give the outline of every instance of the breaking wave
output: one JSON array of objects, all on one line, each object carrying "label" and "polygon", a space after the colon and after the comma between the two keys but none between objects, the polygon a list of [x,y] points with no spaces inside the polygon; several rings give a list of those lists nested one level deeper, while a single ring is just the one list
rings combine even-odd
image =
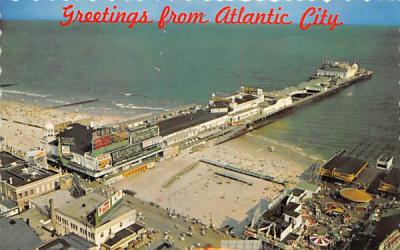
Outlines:
[{"label": "breaking wave", "polygon": [[12,90],[4,90],[3,88],[2,92],[4,93],[11,94],[22,95],[36,97],[45,98],[49,97],[46,95],[40,94],[29,92],[20,91]]}]

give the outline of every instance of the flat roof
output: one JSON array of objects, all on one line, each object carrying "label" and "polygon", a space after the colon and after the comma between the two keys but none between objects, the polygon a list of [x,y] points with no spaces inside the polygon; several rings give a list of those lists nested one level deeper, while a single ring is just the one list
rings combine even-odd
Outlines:
[{"label": "flat roof", "polygon": [[0,200],[0,204],[9,209],[11,209],[17,207],[18,207],[18,205],[16,201],[10,200]]},{"label": "flat roof", "polygon": [[343,72],[347,72],[347,69],[339,66],[329,64],[325,64],[323,65],[318,69],[325,70],[334,71]]},{"label": "flat roof", "polygon": [[10,153],[5,151],[1,151],[0,153],[0,157],[1,163],[0,169],[6,167],[7,167],[11,164],[15,162],[22,161],[24,161],[23,160],[15,156]]},{"label": "flat roof", "polygon": [[75,199],[71,195],[70,191],[60,189],[40,196],[32,200],[31,203],[38,205],[42,207],[46,207],[46,205],[49,209],[49,200],[51,199],[53,200],[54,208],[58,208],[63,206],[65,203],[70,202]]},{"label": "flat roof", "polygon": [[40,250],[85,250],[96,246],[95,244],[88,241],[72,233],[71,233],[59,238],[58,238],[38,248]]},{"label": "flat roof", "polygon": [[287,195],[282,201],[272,208],[265,211],[262,215],[265,221],[274,222],[278,224],[286,223],[283,219],[284,214],[285,214],[296,217],[299,215],[294,210],[298,208],[300,205],[296,203],[290,201],[287,205],[286,203],[289,197]]},{"label": "flat roof", "polygon": [[225,115],[220,113],[212,113],[207,109],[202,109],[186,114],[180,115],[167,119],[158,122],[161,137],[162,136],[168,135],[176,132],[182,130],[207,122]]},{"label": "flat roof", "polygon": [[[108,198],[95,192],[91,192],[91,193],[66,203],[61,207],[56,209],[56,210],[69,217],[79,221],[84,224],[95,227],[94,214],[98,206],[108,199]],[[112,211],[103,217],[99,226],[104,224],[132,210],[134,208],[123,201],[115,206]],[[79,211],[79,213],[76,212]]]},{"label": "flat roof", "polygon": [[301,182],[296,185],[296,188],[308,191],[317,192],[320,188],[319,186],[308,182]]},{"label": "flat roof", "polygon": [[[88,222],[88,215],[97,209],[97,207],[103,203],[107,198],[95,192],[92,192],[88,194],[66,203],[62,207],[55,209],[67,216],[75,219],[85,224],[89,224],[94,226],[93,222]],[[79,211],[79,213],[76,212]]]},{"label": "flat roof", "polygon": [[400,186],[400,169],[398,168],[392,168],[388,174],[387,174],[383,180],[384,183],[389,184],[395,186]]},{"label": "flat roof", "polygon": [[324,170],[325,169],[331,170],[336,169],[337,172],[345,174],[354,174],[358,172],[367,162],[350,157],[348,156],[338,155],[334,157],[323,166]]},{"label": "flat roof", "polygon": [[27,224],[23,219],[18,219],[0,218],[0,249],[10,249],[29,250],[34,249],[42,245],[44,243],[40,239]]},{"label": "flat roof", "polygon": [[116,244],[123,239],[133,234],[134,233],[126,229],[123,229],[115,233],[114,237],[107,240],[104,244],[106,244],[108,246],[112,246]]},{"label": "flat roof", "polygon": [[294,188],[291,193],[294,195],[292,196],[300,197],[304,192],[305,194],[305,190],[298,188]]},{"label": "flat roof", "polygon": [[241,104],[257,99],[257,97],[253,95],[247,94],[245,95],[241,95],[243,96],[237,97],[236,96],[235,101],[237,104]]},{"label": "flat roof", "polygon": [[[21,165],[10,167],[6,169],[0,169],[0,171],[1,179],[14,187],[20,187],[46,178],[54,175],[58,173],[51,170],[45,169],[41,169],[37,168],[35,169],[29,166],[25,163]],[[8,181],[12,178],[12,184]]]}]

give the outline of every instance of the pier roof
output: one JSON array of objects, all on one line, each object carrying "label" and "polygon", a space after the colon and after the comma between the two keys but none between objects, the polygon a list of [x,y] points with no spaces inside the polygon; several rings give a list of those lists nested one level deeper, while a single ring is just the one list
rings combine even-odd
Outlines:
[{"label": "pier roof", "polygon": [[384,183],[395,186],[400,186],[400,169],[398,168],[392,168],[392,170],[386,176],[383,180]]},{"label": "pier roof", "polygon": [[71,146],[71,151],[82,155],[87,152],[91,150],[92,135],[93,129],[90,127],[88,127],[78,123],[75,123],[70,125],[67,129],[59,133],[58,137],[70,138],[74,138],[74,145]]},{"label": "pier roof", "polygon": [[324,64],[320,69],[324,70],[335,71],[343,72],[347,72],[347,69],[343,67],[333,65],[329,64]]},{"label": "pier roof", "polygon": [[241,97],[237,97],[236,96],[235,101],[237,104],[241,104],[257,99],[257,97],[253,95],[247,94],[249,95],[242,95]]},{"label": "pier roof", "polygon": [[328,162],[323,166],[324,169],[335,170],[340,173],[347,174],[354,174],[356,173],[367,164],[365,161],[363,161],[347,156],[340,155],[336,156]]},{"label": "pier roof", "polygon": [[182,130],[201,124],[207,122],[225,115],[220,113],[212,113],[207,109],[201,109],[203,110],[198,110],[191,113],[181,115],[177,116],[164,120],[163,120],[158,123],[160,131],[160,135],[163,136],[171,134],[176,132]]}]

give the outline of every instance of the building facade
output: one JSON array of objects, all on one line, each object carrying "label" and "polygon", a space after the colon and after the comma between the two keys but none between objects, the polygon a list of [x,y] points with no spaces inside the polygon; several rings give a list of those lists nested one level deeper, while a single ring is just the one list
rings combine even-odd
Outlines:
[{"label": "building facade", "polygon": [[[53,209],[51,207],[51,217],[57,234],[61,236],[71,233],[75,234],[84,239],[95,244],[100,249],[101,245],[114,237],[116,233],[128,227],[136,222],[136,211],[132,206],[124,201],[122,190],[108,198],[96,193],[90,193],[87,195],[79,198],[59,208]],[[78,213],[75,211],[81,211]]]}]

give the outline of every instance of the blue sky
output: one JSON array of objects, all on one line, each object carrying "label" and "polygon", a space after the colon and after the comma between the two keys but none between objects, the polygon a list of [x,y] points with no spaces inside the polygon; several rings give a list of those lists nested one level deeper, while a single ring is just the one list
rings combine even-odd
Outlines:
[{"label": "blue sky", "polygon": [[348,2],[344,0],[334,0],[329,3],[320,0],[310,1],[305,0],[301,1],[296,0],[272,2],[270,1],[251,1],[243,2],[235,0],[227,1],[219,1],[215,0],[203,1],[194,0],[190,1],[178,0],[171,1],[167,0],[144,0],[140,1],[134,0],[116,0],[112,1],[108,0],[68,0],[0,0],[0,10],[3,19],[7,20],[34,19],[62,19],[62,7],[71,4],[84,11],[93,10],[91,11],[102,10],[107,6],[117,5],[119,10],[132,11],[137,11],[148,10],[150,17],[156,21],[162,9],[166,5],[170,5],[175,11],[205,11],[211,20],[217,11],[224,6],[229,5],[233,7],[237,7],[246,6],[248,11],[256,11],[260,12],[281,6],[286,13],[287,11],[295,22],[299,19],[301,14],[310,6],[328,8],[331,13],[339,13],[342,21],[346,24],[398,25],[400,25],[400,0],[371,0],[367,2],[359,0],[352,0]]}]

